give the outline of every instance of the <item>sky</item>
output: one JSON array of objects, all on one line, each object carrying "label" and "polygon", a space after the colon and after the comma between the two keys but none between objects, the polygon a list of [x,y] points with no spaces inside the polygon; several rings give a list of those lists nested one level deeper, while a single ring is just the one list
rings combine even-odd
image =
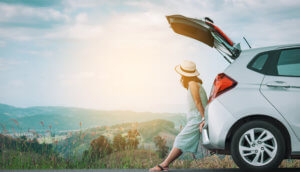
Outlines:
[{"label": "sky", "polygon": [[236,43],[241,42],[242,49],[248,48],[242,39],[244,35],[253,47],[270,46],[280,44],[299,43],[300,28],[300,1],[287,0],[171,0],[49,0],[0,0],[0,103],[21,107],[38,106],[66,106],[88,108],[104,110],[123,110],[180,113],[185,112],[186,106],[186,91],[179,83],[180,76],[173,70],[175,66],[184,60],[191,60],[195,62],[207,94],[209,94],[215,76],[226,68],[228,64],[214,49],[194,40],[174,33],[168,24],[165,16],[179,14],[189,17],[198,18],[209,17]]}]

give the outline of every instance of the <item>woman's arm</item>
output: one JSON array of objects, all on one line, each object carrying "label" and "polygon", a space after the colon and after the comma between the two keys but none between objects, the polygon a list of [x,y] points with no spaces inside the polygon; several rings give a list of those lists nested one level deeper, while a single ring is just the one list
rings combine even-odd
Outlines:
[{"label": "woman's arm", "polygon": [[190,80],[189,84],[192,96],[194,100],[196,106],[202,117],[203,119],[204,117],[204,108],[203,108],[199,92],[200,87],[197,82],[191,81]]},{"label": "woman's arm", "polygon": [[[199,93],[200,86],[196,83],[198,82],[191,81],[190,83],[189,81],[189,84],[192,96],[194,100],[196,106],[202,117],[203,120],[204,117],[204,109],[202,105],[201,99]],[[204,120],[199,124],[199,129],[201,133],[204,126],[205,122]]]}]

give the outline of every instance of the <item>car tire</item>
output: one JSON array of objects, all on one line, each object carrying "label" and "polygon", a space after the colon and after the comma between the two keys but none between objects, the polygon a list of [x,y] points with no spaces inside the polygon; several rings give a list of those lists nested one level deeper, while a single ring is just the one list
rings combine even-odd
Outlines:
[{"label": "car tire", "polygon": [[286,148],[284,137],[281,131],[271,123],[263,120],[254,120],[246,123],[241,126],[236,131],[233,135],[231,141],[230,150],[232,157],[234,161],[241,169],[254,170],[267,170],[277,168],[282,161],[285,156]]}]

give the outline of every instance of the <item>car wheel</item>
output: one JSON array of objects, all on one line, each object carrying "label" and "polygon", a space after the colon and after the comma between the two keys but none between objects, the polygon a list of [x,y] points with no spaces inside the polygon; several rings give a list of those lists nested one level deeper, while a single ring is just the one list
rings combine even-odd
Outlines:
[{"label": "car wheel", "polygon": [[280,164],[284,157],[286,148],[284,138],[282,134],[279,129],[270,123],[265,121],[259,120],[254,120],[244,124],[233,134],[231,143],[230,148],[231,154],[234,161],[239,167],[243,169],[260,170],[265,170],[275,168]]}]

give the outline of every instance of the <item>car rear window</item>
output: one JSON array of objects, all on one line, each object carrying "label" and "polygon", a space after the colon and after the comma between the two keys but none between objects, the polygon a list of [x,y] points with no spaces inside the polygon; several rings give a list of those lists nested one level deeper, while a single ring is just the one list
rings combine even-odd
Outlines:
[{"label": "car rear window", "polygon": [[265,64],[269,56],[269,54],[268,53],[265,53],[258,55],[249,63],[248,68],[255,71],[262,73],[263,73],[262,71]]}]

